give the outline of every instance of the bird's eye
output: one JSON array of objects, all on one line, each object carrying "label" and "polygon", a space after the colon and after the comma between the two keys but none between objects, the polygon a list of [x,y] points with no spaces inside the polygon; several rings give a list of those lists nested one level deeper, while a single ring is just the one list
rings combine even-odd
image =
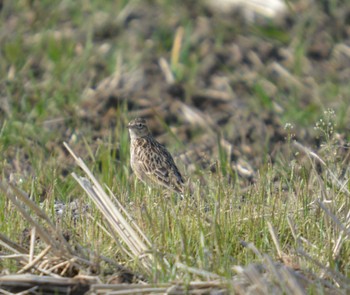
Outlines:
[{"label": "bird's eye", "polygon": [[136,125],[139,127],[137,128],[141,129],[142,128],[142,124],[140,123]]}]

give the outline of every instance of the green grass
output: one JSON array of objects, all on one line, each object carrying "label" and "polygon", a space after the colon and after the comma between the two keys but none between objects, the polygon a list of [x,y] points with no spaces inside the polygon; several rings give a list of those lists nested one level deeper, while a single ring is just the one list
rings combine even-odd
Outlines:
[{"label": "green grass", "polygon": [[[317,133],[325,147],[316,151],[327,165],[319,169],[313,159],[293,146],[292,140],[273,156],[267,154],[270,142],[256,142],[251,145],[260,147],[261,166],[255,168],[254,182],[248,181],[233,168],[230,156],[217,140],[217,154],[210,155],[217,168],[215,173],[198,167],[192,172],[184,171],[190,177],[194,188],[193,194],[180,201],[175,195],[165,196],[161,189],[150,190],[132,176],[129,161],[129,143],[126,125],[130,117],[126,102],[113,106],[115,112],[110,121],[117,122],[111,127],[103,123],[104,114],[95,113],[90,109],[84,110],[83,92],[118,70],[118,62],[123,65],[122,69],[142,68],[144,59],[165,57],[169,62],[174,39],[174,26],[184,26],[184,35],[178,63],[172,70],[177,82],[181,83],[186,91],[186,102],[190,101],[190,96],[205,84],[197,77],[203,57],[196,47],[191,45],[191,35],[195,29],[195,24],[184,7],[179,7],[180,14],[173,15],[173,4],[169,1],[159,1],[164,26],[154,28],[151,36],[145,36],[141,29],[131,42],[126,28],[104,40],[99,40],[92,25],[97,12],[105,12],[111,20],[129,4],[125,1],[115,4],[107,2],[92,1],[83,5],[64,3],[20,1],[16,4],[6,1],[0,17],[0,27],[9,23],[9,16],[16,18],[15,30],[10,34],[4,29],[0,29],[0,100],[0,160],[1,182],[11,182],[24,191],[38,204],[45,201],[42,206],[52,220],[57,221],[54,205],[55,201],[67,202],[78,200],[81,209],[88,204],[88,213],[82,211],[74,222],[69,210],[57,226],[69,235],[71,245],[78,245],[123,264],[134,272],[143,272],[137,261],[126,257],[109,234],[105,219],[70,175],[71,172],[81,173],[62,146],[65,140],[87,164],[99,181],[111,189],[152,243],[152,251],[159,260],[147,280],[154,283],[168,282],[179,278],[188,282],[202,277],[176,268],[175,263],[181,263],[228,278],[235,275],[234,266],[265,262],[246,245],[252,243],[260,253],[266,253],[274,260],[280,259],[268,227],[269,222],[276,232],[283,254],[292,259],[302,270],[309,271],[320,277],[324,270],[306,257],[305,252],[321,264],[349,278],[350,243],[344,234],[341,251],[333,258],[334,247],[341,233],[341,225],[348,224],[349,197],[345,189],[350,190],[349,174],[341,175],[348,165],[346,158],[349,154],[339,141],[336,132],[347,142],[349,121],[347,99],[349,95],[349,86],[337,82],[332,73],[330,78],[317,84],[307,99],[301,98],[302,90],[277,84],[277,96],[272,98],[260,83],[247,83],[251,93],[246,112],[274,112],[274,102],[281,106],[282,111],[276,115],[283,123],[292,123],[295,129],[284,131],[293,133],[297,129],[306,131],[305,147],[310,145],[307,137]],[[307,46],[306,37],[314,32],[316,24],[315,15],[310,13],[290,33],[271,25],[233,28],[224,20],[214,28],[213,49],[223,48],[240,33],[276,42],[277,46],[293,46],[295,64],[288,70],[298,79],[303,80]],[[28,246],[23,237],[30,226],[1,191],[0,196],[0,232],[16,242]],[[173,153],[191,144],[181,142],[165,123],[164,118],[158,117],[168,135],[169,148]],[[21,267],[13,260],[0,258],[0,272],[16,272]],[[218,75],[230,75],[238,69],[223,63]],[[62,31],[66,28],[72,29],[72,35],[57,37],[51,31]],[[100,49],[105,41],[113,49],[105,54]],[[322,201],[330,212],[336,216],[336,221],[317,203]],[[273,78],[263,71],[257,76],[270,82]],[[310,295],[318,292],[317,280],[309,290]],[[344,184],[342,189],[330,175],[329,171],[333,172],[337,179]],[[106,269],[101,269],[99,275],[102,281],[106,280]],[[324,113],[330,106],[335,109],[335,114]],[[0,256],[9,252],[0,245]],[[166,258],[170,267],[161,264],[161,258]],[[80,111],[87,111],[87,118],[81,118]],[[333,0],[332,11],[340,3]],[[316,125],[322,117],[326,125]],[[44,247],[38,243],[37,254]],[[230,133],[232,127],[226,126],[225,132]],[[329,282],[334,283],[332,276],[327,276]]]}]

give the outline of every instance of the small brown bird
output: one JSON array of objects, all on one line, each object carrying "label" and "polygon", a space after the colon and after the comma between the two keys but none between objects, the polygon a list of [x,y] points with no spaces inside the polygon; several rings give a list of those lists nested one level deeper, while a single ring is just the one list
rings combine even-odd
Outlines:
[{"label": "small brown bird", "polygon": [[158,185],[163,186],[180,194],[183,195],[184,189],[184,181],[171,155],[164,146],[155,140],[150,131],[145,120],[140,117],[129,122],[128,126],[131,143],[130,149],[131,159],[131,166],[138,179],[149,185]]}]

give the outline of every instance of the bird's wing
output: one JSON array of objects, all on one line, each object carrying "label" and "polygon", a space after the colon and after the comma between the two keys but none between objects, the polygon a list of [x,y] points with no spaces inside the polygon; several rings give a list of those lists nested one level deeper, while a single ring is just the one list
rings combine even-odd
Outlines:
[{"label": "bird's wing", "polygon": [[[156,152],[148,154],[149,161],[144,161],[140,162],[147,176],[154,182],[181,193],[183,192],[183,186],[184,182],[180,173],[171,155],[163,146],[159,145]],[[150,165],[145,165],[146,162],[150,163]]]}]

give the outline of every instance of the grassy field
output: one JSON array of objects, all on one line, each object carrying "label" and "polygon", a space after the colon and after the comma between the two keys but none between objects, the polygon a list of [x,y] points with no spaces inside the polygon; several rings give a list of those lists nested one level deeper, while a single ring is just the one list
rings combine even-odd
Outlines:
[{"label": "grassy field", "polygon": [[[140,1],[26,1],[4,1],[0,13],[0,189],[0,276],[19,272],[27,262],[51,245],[44,257],[52,266],[71,261],[49,271],[48,265],[34,266],[21,272],[69,278],[79,274],[98,278],[103,283],[116,276],[121,276],[121,281],[145,282],[156,285],[174,282],[190,284],[196,281],[206,282],[207,292],[222,289],[228,292],[262,294],[343,294],[350,292],[350,186],[349,181],[350,71],[350,6],[344,1],[322,1],[318,4],[295,1],[288,2],[288,13],[274,21],[256,17],[254,22],[246,21],[241,10],[220,14],[202,2]],[[193,190],[182,200],[157,188],[148,188],[136,180],[129,165],[129,142],[126,124],[137,116],[146,117],[156,138],[168,147]],[[70,174],[84,175],[62,144],[67,142],[74,152],[81,157],[101,184],[107,185],[151,243],[146,253],[150,255],[150,267],[145,267],[141,257],[130,254],[129,246],[116,237],[106,220],[106,214],[100,211]],[[51,219],[46,221],[28,201],[18,205],[20,189]],[[41,226],[52,240],[46,241]],[[37,231],[33,234],[33,223],[37,221]]]}]

